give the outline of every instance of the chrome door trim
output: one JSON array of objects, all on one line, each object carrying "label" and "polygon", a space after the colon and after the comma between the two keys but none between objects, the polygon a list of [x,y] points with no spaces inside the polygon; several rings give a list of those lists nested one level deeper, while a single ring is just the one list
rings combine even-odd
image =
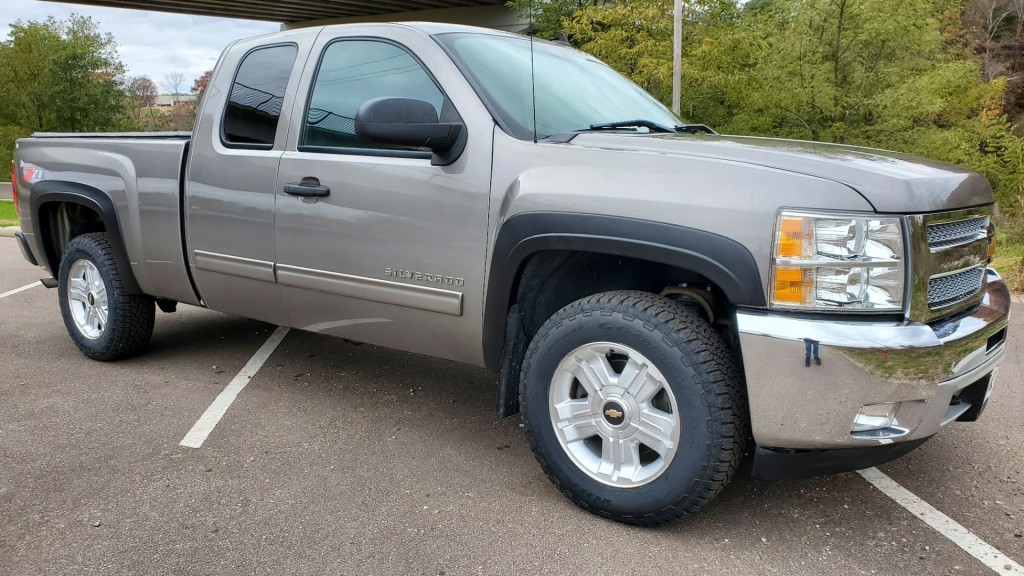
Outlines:
[{"label": "chrome door trim", "polygon": [[278,284],[325,293],[440,313],[455,316],[461,316],[463,293],[459,292],[326,271],[281,264],[276,266]]},{"label": "chrome door trim", "polygon": [[237,276],[271,283],[275,282],[273,262],[259,260],[199,250],[194,250],[195,267],[200,270]]}]

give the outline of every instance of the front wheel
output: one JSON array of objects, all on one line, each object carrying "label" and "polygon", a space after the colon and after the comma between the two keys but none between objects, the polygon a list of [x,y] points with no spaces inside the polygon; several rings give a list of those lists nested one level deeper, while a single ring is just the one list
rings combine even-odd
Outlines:
[{"label": "front wheel", "polygon": [[746,437],[746,411],[742,387],[731,351],[705,319],[671,301],[649,293],[620,291],[595,295],[566,306],[547,321],[533,338],[524,362],[521,390],[522,415],[530,443],[546,474],[565,495],[585,509],[618,521],[642,525],[662,524],[702,508],[724,488],[739,466]]},{"label": "front wheel", "polygon": [[139,353],[145,349],[153,331],[155,315],[154,300],[146,296],[127,294],[123,286],[122,277],[127,272],[119,269],[106,233],[90,233],[77,236],[68,243],[61,261],[58,280],[58,290],[61,312],[69,335],[82,353],[95,360],[110,361],[128,357]]}]

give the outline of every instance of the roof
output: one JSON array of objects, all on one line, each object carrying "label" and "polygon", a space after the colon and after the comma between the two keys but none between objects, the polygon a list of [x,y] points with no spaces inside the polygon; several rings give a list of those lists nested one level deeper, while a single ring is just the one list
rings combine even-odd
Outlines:
[{"label": "roof", "polygon": [[[505,0],[74,0],[75,4],[158,11],[187,14],[250,19],[288,23],[302,22],[324,19],[375,16],[436,9],[497,5],[503,5]],[[53,2],[59,2],[63,0],[47,0]]]}]

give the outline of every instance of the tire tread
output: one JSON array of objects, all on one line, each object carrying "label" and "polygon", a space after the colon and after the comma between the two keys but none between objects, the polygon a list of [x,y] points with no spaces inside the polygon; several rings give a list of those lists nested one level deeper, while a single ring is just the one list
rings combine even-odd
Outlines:
[{"label": "tire tread", "polygon": [[148,296],[128,294],[114,255],[114,250],[106,233],[99,232],[82,234],[72,239],[68,244],[62,256],[62,277],[66,274],[63,270],[69,263],[71,252],[81,251],[90,257],[101,272],[109,277],[108,298],[111,314],[104,330],[113,330],[111,337],[102,347],[89,346],[77,332],[64,301],[65,295],[61,293],[61,307],[65,322],[74,342],[83,354],[95,360],[110,361],[127,358],[138,354],[145,350],[151,338],[155,321],[154,299]]},{"label": "tire tread", "polygon": [[702,387],[700,397],[712,414],[706,424],[713,439],[710,462],[700,472],[699,479],[673,503],[658,512],[637,516],[623,515],[591,505],[597,498],[588,498],[563,484],[540,454],[537,438],[533,435],[528,410],[521,410],[526,437],[545,474],[565,496],[579,506],[599,515],[624,523],[646,526],[663,525],[698,511],[719,494],[733,477],[740,466],[749,435],[748,413],[744,387],[734,354],[706,320],[691,310],[655,294],[635,291],[614,291],[592,295],[568,305],[552,316],[540,329],[527,350],[522,371],[523,377],[520,387],[520,403],[525,406],[528,375],[534,358],[554,329],[562,324],[597,314],[608,316],[618,314],[628,320],[639,319],[647,331],[661,333],[665,343],[685,354],[684,345],[695,358],[697,365],[708,377],[695,379]]}]

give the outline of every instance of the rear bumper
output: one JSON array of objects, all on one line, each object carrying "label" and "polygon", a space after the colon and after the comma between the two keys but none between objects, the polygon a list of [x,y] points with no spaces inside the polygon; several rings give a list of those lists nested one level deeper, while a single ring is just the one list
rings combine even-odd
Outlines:
[{"label": "rear bumper", "polygon": [[[923,441],[954,420],[975,420],[986,402],[992,376],[1005,351],[1005,338],[1010,306],[1009,290],[995,271],[989,270],[982,304],[969,313],[933,325],[911,322],[844,321],[805,318],[759,311],[740,311],[737,319],[751,411],[753,437],[760,448],[784,452],[857,448]],[[886,429],[852,433],[853,419],[865,405],[899,403],[894,422]],[[808,352],[813,356],[816,341],[821,364],[804,365]]]},{"label": "rear bumper", "polygon": [[16,232],[15,236],[20,249],[25,260],[34,266],[38,266],[38,262],[32,252],[25,234],[21,232]]}]

